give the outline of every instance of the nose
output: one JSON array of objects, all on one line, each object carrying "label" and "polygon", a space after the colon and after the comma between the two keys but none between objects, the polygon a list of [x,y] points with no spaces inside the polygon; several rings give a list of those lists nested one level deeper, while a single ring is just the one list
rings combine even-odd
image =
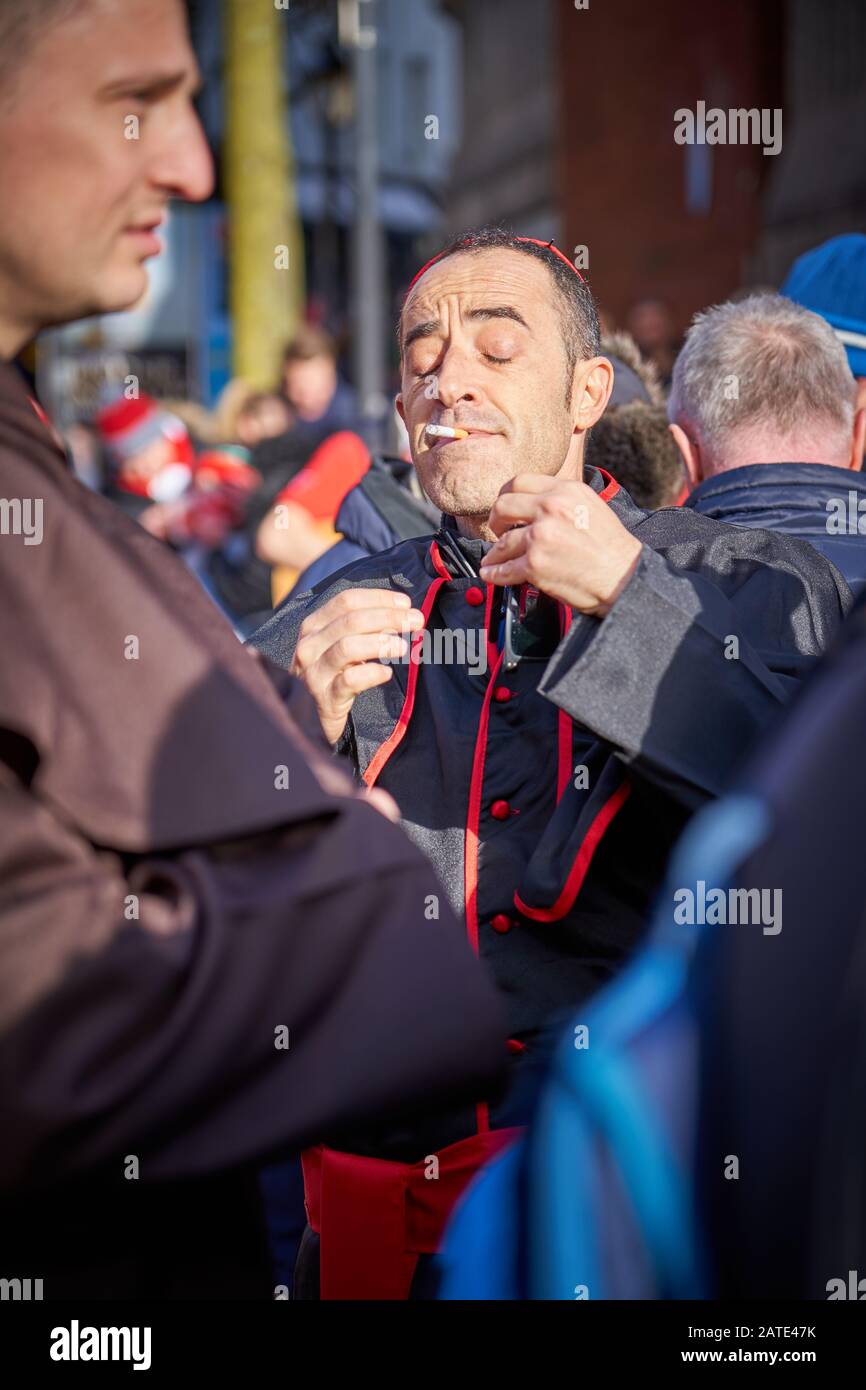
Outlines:
[{"label": "nose", "polygon": [[170,135],[164,142],[152,169],[152,179],[171,197],[193,202],[204,201],[214,188],[214,172],[213,161],[200,120],[190,102],[177,122],[172,124]]},{"label": "nose", "polygon": [[441,360],[436,378],[436,390],[437,398],[445,408],[452,409],[460,400],[478,404],[482,399],[483,393],[475,375],[476,368],[470,355],[456,344],[451,344]]}]

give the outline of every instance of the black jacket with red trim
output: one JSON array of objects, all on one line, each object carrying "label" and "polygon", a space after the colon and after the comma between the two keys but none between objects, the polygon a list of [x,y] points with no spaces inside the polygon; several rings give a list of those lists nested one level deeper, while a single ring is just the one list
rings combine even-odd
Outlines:
[{"label": "black jacket with red trim", "polygon": [[[837,570],[805,543],[768,532],[730,527],[678,508],[645,513],[607,476],[588,468],[585,478],[644,545],[636,572],[603,621],[562,608],[563,639],[547,663],[524,662],[505,675],[499,653],[484,641],[494,591],[448,560],[455,543],[475,574],[486,543],[458,538],[451,523],[435,537],[406,541],[376,556],[355,562],[312,590],[293,596],[251,640],[277,664],[289,665],[304,617],[345,588],[370,586],[402,589],[427,618],[419,662],[394,665],[392,680],[357,697],[341,746],[366,781],[385,787],[399,803],[406,829],[432,860],[475,948],[491,968],[508,1004],[511,1050],[518,1056],[613,974],[641,934],[670,848],[693,809],[722,790],[736,765],[773,721],[850,606],[851,594]],[[466,1134],[465,1116],[452,1132],[415,1138],[445,1144]],[[385,1156],[417,1159],[409,1136]],[[505,1122],[502,1110],[489,1116],[492,1124]]]}]

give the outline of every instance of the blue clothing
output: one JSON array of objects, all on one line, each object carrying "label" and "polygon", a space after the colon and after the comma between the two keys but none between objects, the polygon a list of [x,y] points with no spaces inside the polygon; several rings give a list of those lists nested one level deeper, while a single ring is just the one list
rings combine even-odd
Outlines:
[{"label": "blue clothing", "polygon": [[734,525],[783,532],[807,541],[838,569],[854,592],[866,586],[866,476],[861,472],[812,463],[776,463],[747,465],[704,479],[683,504],[703,515]]},{"label": "blue clothing", "polygon": [[794,262],[781,289],[781,294],[824,318],[833,328],[845,347],[852,374],[856,377],[866,377],[866,234],[851,233],[838,236],[805,253]]}]

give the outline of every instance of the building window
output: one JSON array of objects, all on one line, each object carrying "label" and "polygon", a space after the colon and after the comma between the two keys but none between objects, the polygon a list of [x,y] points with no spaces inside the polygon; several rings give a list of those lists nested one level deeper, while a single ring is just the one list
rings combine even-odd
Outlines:
[{"label": "building window", "polygon": [[684,169],[686,210],[689,215],[704,216],[709,214],[712,204],[712,146],[694,143],[683,146],[685,161]]}]

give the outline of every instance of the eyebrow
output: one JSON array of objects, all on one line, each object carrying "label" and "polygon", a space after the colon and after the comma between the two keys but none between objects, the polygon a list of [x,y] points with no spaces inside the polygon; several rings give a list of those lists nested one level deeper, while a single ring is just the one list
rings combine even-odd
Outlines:
[{"label": "eyebrow", "polygon": [[191,74],[187,68],[171,73],[160,72],[154,73],[132,74],[107,85],[100,94],[106,97],[122,96],[134,92],[144,92],[149,97],[155,99],[168,94],[192,80],[190,95],[195,98],[204,86],[202,75],[197,69]]},{"label": "eyebrow", "polygon": [[[514,306],[503,305],[504,306],[483,306],[468,310],[464,317],[473,321],[485,321],[495,319],[507,319],[518,323],[528,329],[527,321]],[[441,330],[441,323],[437,320],[429,320],[416,325],[407,332],[405,336],[403,346],[405,351],[415,341],[420,338],[432,336]]]}]

